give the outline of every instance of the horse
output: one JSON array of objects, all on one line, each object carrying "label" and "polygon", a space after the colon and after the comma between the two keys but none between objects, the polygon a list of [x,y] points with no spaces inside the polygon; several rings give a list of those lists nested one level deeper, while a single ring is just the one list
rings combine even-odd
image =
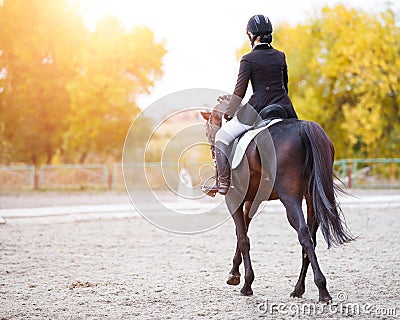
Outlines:
[{"label": "horse", "polygon": [[[333,299],[327,289],[326,278],[320,268],[315,251],[316,243],[316,234],[319,226],[329,249],[332,245],[337,246],[354,240],[345,220],[343,213],[337,200],[337,192],[344,191],[334,181],[333,163],[334,159],[334,146],[331,140],[320,125],[314,122],[295,119],[284,119],[265,130],[266,134],[258,134],[246,149],[244,159],[240,165],[231,172],[231,187],[225,197],[225,202],[235,224],[237,241],[232,268],[229,273],[227,284],[232,285],[239,285],[241,275],[238,268],[243,260],[245,272],[244,284],[240,291],[242,295],[247,296],[254,294],[251,287],[254,279],[254,274],[249,253],[250,249],[250,243],[247,233],[252,218],[263,201],[278,200],[284,205],[289,223],[297,232],[299,242],[302,248],[302,265],[298,280],[290,296],[301,298],[305,291],[305,278],[310,262],[314,275],[314,280],[319,292],[319,301],[328,303]],[[213,151],[216,131],[221,127],[224,115],[217,106],[210,111],[201,112],[202,117],[206,120],[206,135]],[[302,210],[302,202],[305,197],[307,208],[307,222]],[[268,143],[267,135],[272,139],[272,143]],[[249,183],[241,183],[247,179]],[[275,172],[275,179],[271,179]]]}]

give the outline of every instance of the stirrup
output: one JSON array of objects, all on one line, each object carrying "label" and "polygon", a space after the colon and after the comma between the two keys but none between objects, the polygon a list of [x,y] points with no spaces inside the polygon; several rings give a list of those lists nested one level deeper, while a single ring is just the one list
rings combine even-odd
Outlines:
[{"label": "stirrup", "polygon": [[216,193],[218,193],[219,189],[217,185],[212,186],[208,186],[204,185],[201,187],[201,191],[203,192],[207,195],[211,197],[215,197]]},{"label": "stirrup", "polygon": [[[208,178],[204,183],[201,188],[201,191],[205,193],[207,195],[211,197],[215,197],[216,193],[218,193],[218,183],[216,177],[216,175],[213,176]],[[208,181],[212,180],[212,179],[216,180],[213,186],[210,186],[206,185]]]}]

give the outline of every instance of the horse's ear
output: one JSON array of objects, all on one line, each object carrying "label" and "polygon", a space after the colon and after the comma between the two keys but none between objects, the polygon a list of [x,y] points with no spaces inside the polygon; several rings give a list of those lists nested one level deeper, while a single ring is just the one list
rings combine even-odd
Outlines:
[{"label": "horse's ear", "polygon": [[205,120],[208,121],[211,115],[211,112],[207,111],[200,111],[200,113]]}]

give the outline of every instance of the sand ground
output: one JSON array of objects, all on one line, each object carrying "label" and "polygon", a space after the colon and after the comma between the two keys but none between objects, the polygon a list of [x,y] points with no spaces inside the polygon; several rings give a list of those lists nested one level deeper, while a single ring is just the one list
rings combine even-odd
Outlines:
[{"label": "sand ground", "polygon": [[[259,319],[396,319],[400,318],[400,206],[380,207],[345,205],[344,210],[351,229],[359,238],[350,244],[328,250],[319,231],[317,253],[321,267],[327,278],[329,290],[335,301],[331,306],[317,304],[318,292],[312,280],[312,269],[307,273],[306,292],[301,300],[288,297],[297,280],[301,264],[301,249],[295,232],[288,224],[283,208],[269,213],[267,208],[254,219],[250,227],[251,255],[256,278],[253,285],[254,297],[244,297],[239,294],[240,287],[228,286],[225,282],[230,267],[235,245],[234,223],[230,220],[212,231],[195,235],[177,235],[160,230],[139,217],[78,222],[42,224],[0,224],[0,319]],[[130,203],[125,194],[121,193],[33,193],[0,195],[1,208],[104,203]],[[379,191],[383,194],[399,194],[395,191]],[[370,191],[371,196],[378,192]]]}]

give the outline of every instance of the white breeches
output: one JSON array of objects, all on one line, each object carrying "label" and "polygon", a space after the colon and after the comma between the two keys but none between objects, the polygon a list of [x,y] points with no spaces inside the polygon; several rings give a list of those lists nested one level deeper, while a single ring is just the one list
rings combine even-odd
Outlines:
[{"label": "white breeches", "polygon": [[253,126],[242,124],[237,118],[236,116],[229,121],[226,122],[222,124],[220,129],[217,132],[215,137],[215,141],[218,142],[218,141],[228,145],[237,137],[243,133],[249,130]]}]

